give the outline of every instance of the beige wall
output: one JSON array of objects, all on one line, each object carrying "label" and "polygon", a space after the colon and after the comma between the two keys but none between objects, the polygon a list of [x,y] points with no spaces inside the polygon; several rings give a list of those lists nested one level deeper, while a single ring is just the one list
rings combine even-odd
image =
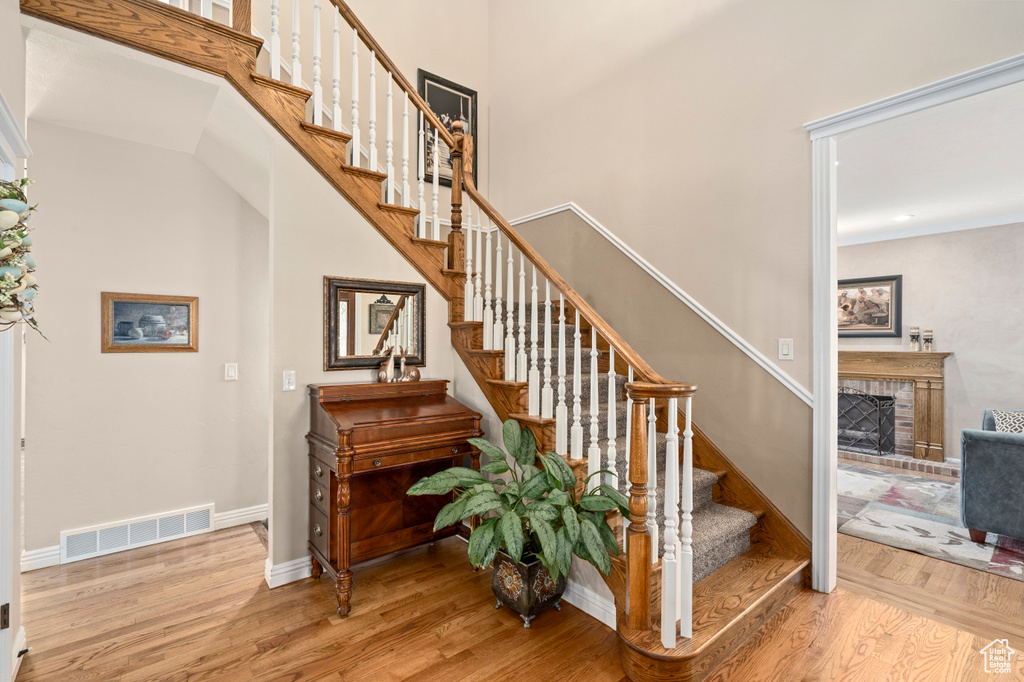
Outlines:
[{"label": "beige wall", "polygon": [[954,353],[946,359],[946,457],[959,458],[961,429],[978,429],[985,408],[1024,409],[1024,343],[1024,318],[1019,313],[1020,302],[1024,299],[1024,277],[1020,271],[1024,259],[1024,224],[1003,226],[843,247],[838,250],[839,278],[855,278],[903,274],[902,339],[840,338],[839,349],[909,350],[909,326],[935,329],[935,349]]},{"label": "beige wall", "polygon": [[[290,146],[275,136],[275,177],[273,185],[273,361],[271,375],[273,399],[271,558],[275,565],[307,556],[309,494],[306,434],[309,429],[308,384],[375,381],[375,370],[323,372],[323,279],[324,275],[424,283],[423,278]],[[448,392],[488,418],[487,431],[500,434],[500,425],[482,394],[451,347],[447,302],[430,286],[426,286],[426,362],[422,377],[453,379]],[[280,390],[284,370],[297,371],[297,390],[289,393]]]},{"label": "beige wall", "polygon": [[[58,544],[60,531],[213,502],[218,513],[267,503],[266,417],[268,410],[269,317],[268,222],[191,155],[31,121],[33,194],[40,207],[34,222],[34,249],[40,268],[39,319],[48,341],[30,334],[28,350],[26,485],[26,548],[31,550]],[[199,353],[100,354],[100,291],[188,295],[199,296]],[[223,363],[238,362],[239,381],[223,381]]]},{"label": "beige wall", "polygon": [[795,338],[796,360],[785,367],[804,386],[811,386],[811,154],[803,123],[1022,52],[1024,3],[903,1],[823,2],[808,0],[716,0],[700,3],[670,3],[654,0],[625,3],[612,0],[522,0],[490,4],[491,197],[507,217],[514,218],[572,200],[576,202],[768,357],[777,357],[777,338]]},{"label": "beige wall", "polygon": [[650,276],[574,214],[567,211],[521,225],[517,228],[553,267],[568,281],[657,372],[669,379],[697,383],[700,388],[694,400],[694,421],[802,532],[809,535],[811,522],[810,408]]}]

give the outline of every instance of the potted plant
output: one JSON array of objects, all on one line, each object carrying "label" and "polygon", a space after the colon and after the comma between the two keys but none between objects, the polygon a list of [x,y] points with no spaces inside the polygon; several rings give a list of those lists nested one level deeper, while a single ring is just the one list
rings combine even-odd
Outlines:
[{"label": "potted plant", "polygon": [[[454,495],[454,500],[439,511],[434,526],[435,531],[472,517],[481,517],[469,538],[468,557],[475,568],[495,564],[491,587],[498,601],[496,608],[504,604],[520,614],[527,628],[537,613],[550,605],[558,606],[574,555],[591,563],[606,576],[611,569],[611,555],[619,552],[618,542],[606,518],[606,512],[617,509],[627,516],[628,500],[622,493],[603,483],[577,497],[575,474],[560,456],[553,453],[539,454],[533,434],[511,419],[503,423],[503,441],[508,453],[479,437],[468,440],[492,460],[477,470],[455,466],[420,480],[409,489],[408,495]],[[611,472],[604,470],[590,475],[584,482],[584,490],[593,476]],[[499,477],[488,480],[482,471]]]}]

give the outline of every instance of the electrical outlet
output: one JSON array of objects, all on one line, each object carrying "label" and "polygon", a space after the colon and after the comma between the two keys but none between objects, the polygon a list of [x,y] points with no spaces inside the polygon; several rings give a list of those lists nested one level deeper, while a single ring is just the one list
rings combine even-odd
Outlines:
[{"label": "electrical outlet", "polygon": [[778,360],[794,360],[793,339],[779,339],[779,343]]},{"label": "electrical outlet", "polygon": [[224,381],[236,381],[238,377],[237,367],[237,363],[226,363],[224,366]]},{"label": "electrical outlet", "polygon": [[285,370],[283,373],[283,380],[282,391],[292,391],[296,390],[296,372],[293,370]]}]

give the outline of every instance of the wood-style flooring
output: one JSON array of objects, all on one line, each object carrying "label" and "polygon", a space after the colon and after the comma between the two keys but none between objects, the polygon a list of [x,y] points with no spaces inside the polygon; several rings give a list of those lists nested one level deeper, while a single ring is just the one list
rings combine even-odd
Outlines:
[{"label": "wood-style flooring", "polygon": [[[331,583],[307,579],[270,591],[263,580],[265,550],[253,527],[239,527],[22,575],[24,621],[32,649],[23,664],[18,681],[283,680],[489,680],[622,682],[617,634],[570,605],[540,615],[528,631],[508,609],[494,610],[489,571],[471,572],[465,557],[465,543],[455,538],[356,568],[352,615],[338,619]],[[981,580],[969,569],[841,536],[840,545],[844,579],[833,595],[803,591],[708,679],[724,680],[994,680],[1000,677],[984,674],[979,650],[998,634],[1022,651],[1022,583],[995,576]],[[853,571],[876,576],[866,586],[851,577]],[[1024,665],[1016,661],[1016,679],[1024,679]],[[924,604],[897,604],[920,598]]]}]

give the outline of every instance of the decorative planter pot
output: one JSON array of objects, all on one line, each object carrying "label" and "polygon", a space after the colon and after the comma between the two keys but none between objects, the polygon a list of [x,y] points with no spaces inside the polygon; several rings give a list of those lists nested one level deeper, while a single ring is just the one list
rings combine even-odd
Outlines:
[{"label": "decorative planter pot", "polygon": [[520,615],[524,622],[524,627],[529,628],[532,620],[539,612],[552,605],[560,611],[560,599],[565,590],[566,584],[565,576],[560,576],[556,582],[552,580],[549,572],[537,558],[528,564],[521,561],[517,564],[504,551],[499,551],[493,565],[492,590],[497,599],[496,608],[506,605]]}]

